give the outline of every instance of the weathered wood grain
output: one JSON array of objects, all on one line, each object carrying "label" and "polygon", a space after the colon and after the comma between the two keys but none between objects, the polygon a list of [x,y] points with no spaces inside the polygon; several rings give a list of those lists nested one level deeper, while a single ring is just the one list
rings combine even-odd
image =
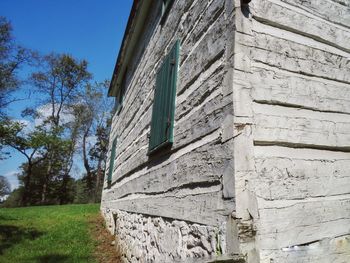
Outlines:
[{"label": "weathered wood grain", "polygon": [[[221,64],[219,64],[210,69],[206,78],[193,84],[194,88],[190,89],[180,96],[177,99],[175,114],[175,121],[184,121],[184,118],[191,118],[192,114],[196,114],[195,117],[198,121],[198,111],[208,103],[210,103],[213,99],[217,100],[217,97],[221,92],[219,87],[222,82],[223,76],[223,72],[218,71]],[[149,132],[152,110],[151,104],[150,103],[146,113],[142,116],[140,118],[128,135],[129,140],[124,140],[121,137],[121,143],[118,148],[123,149],[118,153],[117,162],[121,163],[127,160],[130,156],[143,147],[144,148],[148,146],[148,138],[147,136]],[[187,99],[190,97],[194,99]]]},{"label": "weathered wood grain", "polygon": [[292,5],[305,11],[321,18],[328,22],[338,24],[349,28],[350,22],[350,6],[348,1],[344,1],[342,5],[336,1],[322,0],[314,1],[310,0],[306,1],[302,0],[281,0],[288,4]]},{"label": "weathered wood grain", "polygon": [[329,113],[283,106],[255,103],[253,104],[254,116],[254,141],[260,144],[286,144],[292,147],[301,147],[320,148],[338,150],[350,151],[350,115],[346,114]]},{"label": "weathered wood grain", "polygon": [[[219,140],[219,129],[214,126],[208,130],[204,129],[205,122],[200,119],[197,123],[197,129],[195,125],[195,130],[191,127],[185,128],[184,132],[174,137],[175,142],[177,138],[181,138],[176,147],[175,143],[171,153],[164,152],[163,156],[169,157],[183,154],[188,150],[193,150],[196,145],[202,145],[202,143],[207,143],[212,141]],[[141,148],[130,158],[124,162],[120,162],[121,164],[117,169],[113,177],[113,181],[125,176],[125,174],[128,174],[137,170],[139,166],[146,165],[153,167],[158,164],[152,160],[155,158],[147,156],[148,148],[148,143],[146,146]],[[197,139],[195,140],[188,140],[193,132],[198,130]],[[220,123],[220,119],[217,119],[218,123]],[[192,142],[193,146],[188,142]]]},{"label": "weathered wood grain", "polygon": [[327,197],[323,197],[301,200],[279,201],[265,201],[259,198],[259,213],[260,215],[258,237],[264,241],[260,244],[262,249],[281,249],[285,247],[317,241],[327,237],[331,237],[345,235],[350,233],[350,194]]},{"label": "weathered wood grain", "polygon": [[182,59],[180,62],[180,66],[186,60],[193,51],[195,47],[199,45],[203,37],[209,32],[211,27],[215,24],[219,17],[223,15],[225,0],[219,0],[215,1],[207,1],[207,3],[196,4],[193,9],[199,9],[200,12],[197,11],[187,17],[182,26],[186,28],[192,28],[185,36],[181,44],[181,49],[183,54]]},{"label": "weathered wood grain", "polygon": [[177,89],[177,93],[180,94],[197,79],[200,75],[204,74],[205,70],[212,64],[222,56],[225,48],[224,28],[222,26],[225,22],[224,16],[219,16],[219,17],[200,40],[197,46],[193,47],[193,50],[188,57],[184,63],[180,67],[178,76],[179,84]]},{"label": "weathered wood grain", "polygon": [[[129,135],[130,131],[144,129],[145,126],[139,123],[138,120],[142,119],[144,123],[147,123],[146,126],[150,123],[150,109],[152,104],[153,92],[149,90],[148,94],[138,94],[137,100],[133,100],[133,103],[137,105],[141,105],[141,107],[137,109],[131,105],[125,107],[125,109],[119,117],[115,126],[116,127],[126,127],[119,132],[120,134],[120,139],[123,144],[134,141],[136,137]],[[211,75],[210,71],[213,69],[209,68],[208,67],[209,73],[203,72],[202,78],[196,79],[199,81],[192,84],[199,85],[204,82],[207,78],[207,74]],[[191,55],[195,58],[192,59],[198,60],[201,56],[201,50],[199,49]],[[179,80],[178,91],[181,90],[181,77]],[[219,36],[213,35],[207,36],[214,39]],[[189,60],[184,66],[188,64],[192,65],[193,61]],[[151,85],[150,82],[147,86],[154,86],[154,80]],[[206,61],[210,59],[210,56],[202,63],[208,63]],[[209,63],[215,63],[217,58],[213,58],[215,59]],[[136,131],[136,136],[140,136],[140,132]],[[144,118],[143,114],[147,114],[147,118]],[[206,39],[200,41],[205,43]],[[120,148],[125,149],[124,145]],[[143,88],[139,89],[143,91]],[[129,137],[125,139],[127,135]],[[187,76],[191,75],[186,74]],[[130,111],[128,107],[130,107]]]},{"label": "weathered wood grain", "polygon": [[[252,179],[252,184],[255,191],[258,196],[267,200],[283,200],[313,198],[325,196],[330,196],[350,194],[350,176],[349,172],[350,162],[350,153],[347,159],[337,159],[336,154],[333,159],[314,159],[318,150],[312,150],[310,155],[303,158],[298,156],[298,149],[289,149],[290,156],[277,156],[269,157],[268,154],[256,157],[255,159],[256,173],[256,177]],[[270,147],[259,146],[262,150],[269,151]],[[281,146],[280,151],[285,150]],[[331,157],[333,153],[328,153]]]},{"label": "weathered wood grain", "polygon": [[348,1],[333,1],[266,0],[251,2],[245,14],[236,8],[236,21],[233,83],[234,111],[234,166],[238,227],[242,238],[241,249],[251,262],[347,262],[350,257],[349,249],[350,195],[350,179],[349,175],[350,159],[349,147],[350,143],[350,102],[350,66],[349,42],[350,14]]},{"label": "weathered wood grain", "polygon": [[[226,115],[231,111],[232,107],[229,102],[231,98],[222,99],[220,95],[218,95],[200,108],[181,122],[177,123],[174,128],[174,143],[172,149],[173,152],[189,143],[202,137],[220,128],[222,122]],[[127,151],[133,155],[127,158],[119,157],[117,152],[116,173],[115,178],[113,175],[113,180],[124,175],[122,174],[128,173],[144,163],[149,163],[149,158],[147,154],[148,150],[148,138],[147,134],[143,134],[138,147],[136,143],[134,149],[139,149],[136,151]],[[118,164],[124,166],[119,169]]]},{"label": "weathered wood grain", "polygon": [[150,215],[183,220],[208,225],[216,225],[220,222],[226,221],[230,211],[232,211],[234,207],[234,203],[231,201],[223,203],[221,191],[215,190],[207,192],[205,188],[202,193],[198,193],[193,195],[189,194],[179,194],[172,196],[135,196],[134,199],[124,200],[122,199],[107,203],[110,209],[118,209],[126,211]]},{"label": "weathered wood grain", "polygon": [[[255,101],[263,103],[268,103],[272,105],[283,105],[308,109],[319,111],[345,113],[350,114],[350,85],[334,81],[311,77],[271,67],[264,64],[254,63],[252,71],[251,79],[253,87],[252,98]],[[237,74],[241,74],[239,71]]]},{"label": "weathered wood grain", "polygon": [[[115,121],[116,123],[115,127],[126,127],[122,132],[121,137],[128,136],[128,134],[133,127],[138,126],[135,123],[145,110],[152,104],[153,92],[155,81],[154,77],[163,57],[176,39],[181,39],[187,34],[187,30],[191,30],[193,28],[183,26],[182,23],[186,20],[189,15],[193,15],[194,18],[200,15],[200,10],[195,9],[196,5],[192,5],[186,1],[180,1],[174,8],[182,15],[180,16],[170,13],[168,18],[166,24],[161,27],[158,25],[156,28],[152,27],[147,28],[150,32],[144,34],[151,34],[152,36],[145,50],[142,50],[140,57],[136,57],[132,62],[137,66],[135,70],[130,70],[129,73],[132,77],[127,89],[127,93],[125,97],[124,109]],[[207,8],[206,1],[201,0],[196,4]],[[158,17],[156,16],[153,23],[158,24]],[[141,105],[138,109],[134,105]]]},{"label": "weathered wood grain", "polygon": [[252,60],[266,64],[273,67],[280,68],[293,72],[305,75],[323,78],[350,84],[350,66],[349,68],[350,58],[314,48],[265,34],[257,34],[254,39],[254,48],[251,49],[251,56]]},{"label": "weathered wood grain", "polygon": [[[144,42],[140,44],[130,67],[126,100],[120,115],[114,118],[112,134],[120,137],[119,152],[117,156],[111,189],[105,189],[102,202],[110,208],[212,225],[227,221],[227,216],[236,209],[238,233],[247,227],[251,236],[245,233],[241,251],[247,254],[251,262],[291,262],[322,262],[323,258],[336,262],[345,262],[349,254],[346,250],[350,223],[350,180],[349,176],[350,158],[350,25],[349,2],[342,0],[303,1],[299,0],[273,0],[251,1],[250,12],[242,13],[239,1],[235,1],[236,15],[225,13],[232,1],[190,1],[180,0],[175,2],[164,25],[158,26],[159,13],[153,12],[147,23]],[[182,44],[177,92],[174,143],[171,149],[152,157],[148,157],[148,137],[155,83],[154,78],[162,59],[177,38]],[[297,252],[282,250],[299,245],[303,250]],[[311,250],[314,243],[317,248],[318,254]],[[233,29],[231,37],[228,28]],[[227,183],[231,189],[224,188]]]},{"label": "weathered wood grain", "polygon": [[301,35],[306,35],[316,40],[323,42],[327,44],[349,52],[350,50],[350,32],[349,28],[345,28],[328,22],[315,16],[311,16],[310,13],[294,6],[285,4],[284,2],[277,0],[263,0],[259,1],[254,1],[251,6],[252,8],[253,18],[268,24],[273,24],[274,26],[284,28],[295,32]]},{"label": "weathered wood grain", "polygon": [[113,186],[112,190],[105,195],[105,201],[116,199],[135,193],[140,194],[153,194],[171,192],[175,192],[179,189],[188,187],[191,188],[213,185],[220,185],[224,171],[229,164],[231,155],[230,149],[228,144],[221,146],[220,140],[215,142],[211,142],[184,154],[175,159],[170,162],[166,161],[154,168],[150,166],[143,172],[129,180],[125,181],[125,183],[121,182]]}]

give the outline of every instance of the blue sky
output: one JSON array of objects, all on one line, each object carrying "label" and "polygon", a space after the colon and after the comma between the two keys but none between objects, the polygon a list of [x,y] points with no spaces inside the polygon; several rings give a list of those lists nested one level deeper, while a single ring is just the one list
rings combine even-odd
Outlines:
[{"label": "blue sky", "polygon": [[[79,59],[86,59],[89,63],[89,70],[93,73],[95,80],[100,81],[111,78],[115,63],[126,25],[132,3],[132,0],[14,0],[0,0],[0,15],[5,17],[11,21],[16,42],[26,47],[36,50],[42,54],[46,54],[51,52],[62,53],[68,53]],[[13,152],[12,157],[4,161],[0,161],[0,175],[5,175],[10,181],[13,187],[17,185],[16,172],[19,166],[25,159],[17,153]],[[15,118],[21,119],[20,113],[24,106],[32,101],[22,101],[13,104],[8,113]],[[18,97],[23,97],[23,90],[17,93]]]}]

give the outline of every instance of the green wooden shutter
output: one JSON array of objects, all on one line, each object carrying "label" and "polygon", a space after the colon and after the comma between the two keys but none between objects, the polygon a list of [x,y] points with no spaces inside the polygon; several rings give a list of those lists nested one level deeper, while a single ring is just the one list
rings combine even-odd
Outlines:
[{"label": "green wooden shutter", "polygon": [[116,147],[117,143],[117,139],[116,137],[113,141],[111,150],[110,159],[109,169],[108,174],[107,181],[108,185],[110,185],[112,180],[112,176],[114,167],[114,162],[116,154]]},{"label": "green wooden shutter", "polygon": [[156,76],[156,84],[152,115],[150,139],[149,144],[149,153],[151,153],[162,147],[173,143],[173,129],[175,105],[177,75],[178,66],[179,48],[179,41],[177,41],[169,53],[165,58]]}]

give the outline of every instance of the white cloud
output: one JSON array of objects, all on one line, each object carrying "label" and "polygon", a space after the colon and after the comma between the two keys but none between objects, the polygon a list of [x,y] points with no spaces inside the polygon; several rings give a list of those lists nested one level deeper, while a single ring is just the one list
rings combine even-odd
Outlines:
[{"label": "white cloud", "polygon": [[[38,126],[42,124],[44,120],[51,116],[52,108],[51,104],[46,104],[37,108],[37,112],[39,116],[39,117],[35,119],[35,126]],[[70,122],[74,120],[74,116],[70,113],[68,109],[63,109],[61,113],[61,117],[60,118],[61,124],[65,124]]]},{"label": "white cloud", "polygon": [[17,120],[13,120],[18,122],[25,126],[23,130],[23,133],[27,134],[28,133],[32,132],[34,128],[34,123],[28,120],[24,119],[15,119]]},{"label": "white cloud", "polygon": [[97,136],[93,135],[94,136],[89,136],[87,139],[87,143],[89,146],[90,149],[93,145],[95,145],[97,141]]},{"label": "white cloud", "polygon": [[17,175],[19,174],[19,171],[17,170],[13,170],[15,171],[10,171],[4,174],[3,176],[8,179],[9,182],[11,186],[11,191],[12,191],[17,188],[19,187],[19,183]]}]

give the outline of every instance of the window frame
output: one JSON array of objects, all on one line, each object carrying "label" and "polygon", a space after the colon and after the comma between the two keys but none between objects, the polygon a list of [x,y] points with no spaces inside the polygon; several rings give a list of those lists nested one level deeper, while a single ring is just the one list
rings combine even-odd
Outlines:
[{"label": "window frame", "polygon": [[126,83],[127,70],[126,68],[122,80],[121,87],[119,90],[118,94],[115,98],[115,102],[113,111],[115,112],[113,113],[119,115],[123,107],[123,103],[125,98],[126,90],[127,90]]},{"label": "window frame", "polygon": [[162,5],[161,8],[162,8],[161,13],[161,17],[160,24],[163,25],[164,25],[165,22],[168,16],[170,10],[172,6],[175,1],[176,0],[162,0],[161,5]]}]

